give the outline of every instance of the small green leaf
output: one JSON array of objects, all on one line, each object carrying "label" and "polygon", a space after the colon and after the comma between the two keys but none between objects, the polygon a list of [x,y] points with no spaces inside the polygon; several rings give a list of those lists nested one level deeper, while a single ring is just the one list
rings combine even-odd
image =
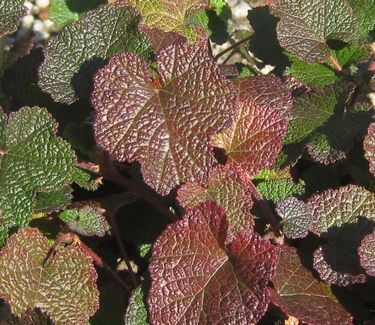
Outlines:
[{"label": "small green leaf", "polygon": [[60,219],[64,221],[68,226],[71,230],[85,236],[96,236],[103,237],[111,229],[104,215],[103,214],[105,210],[97,207],[87,205],[81,208],[73,209],[68,209],[64,211],[59,215]]},{"label": "small green leaf", "polygon": [[304,184],[300,183],[295,183],[292,179],[286,178],[283,179],[267,180],[260,183],[256,186],[258,190],[262,196],[265,200],[270,200],[276,202],[284,199],[290,196],[297,195],[295,196],[302,195],[305,191]]},{"label": "small green leaf", "polygon": [[89,191],[95,191],[99,188],[99,183],[95,180],[92,179],[91,174],[87,171],[79,168],[75,168],[75,169],[72,176],[75,183],[76,183],[81,187]]},{"label": "small green leaf", "polygon": [[144,290],[140,284],[133,292],[131,297],[130,298],[128,308],[125,317],[125,324],[138,325],[147,325],[149,324],[147,320],[147,311],[146,306],[144,302],[144,294],[143,290]]},{"label": "small green leaf", "polygon": [[35,213],[48,213],[55,212],[61,210],[71,203],[72,197],[72,189],[69,185],[56,191],[44,193],[40,192],[36,194],[34,210]]}]

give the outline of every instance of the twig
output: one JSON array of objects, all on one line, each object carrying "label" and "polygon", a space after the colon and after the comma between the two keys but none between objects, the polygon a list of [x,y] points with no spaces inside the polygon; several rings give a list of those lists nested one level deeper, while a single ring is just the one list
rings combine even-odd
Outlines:
[{"label": "twig", "polygon": [[342,71],[342,67],[336,59],[337,58],[335,58],[331,55],[329,58],[330,61],[334,67],[338,72],[341,72]]},{"label": "twig", "polygon": [[265,217],[271,226],[276,235],[279,236],[281,235],[280,231],[279,226],[274,216],[274,214],[268,204],[263,198],[256,188],[252,181],[249,178],[249,181],[250,189],[255,199],[258,204],[263,216]]},{"label": "twig", "polygon": [[158,201],[155,197],[150,194],[144,189],[138,186],[134,183],[130,181],[119,173],[118,171],[109,160],[107,156],[101,165],[101,171],[104,177],[108,179],[122,187],[127,189],[137,194],[139,197],[147,202],[160,212],[172,222],[178,220],[178,217],[171,212],[165,205]]},{"label": "twig", "polygon": [[138,284],[137,278],[135,273],[132,267],[127,253],[120,234],[117,223],[115,219],[114,214],[110,213],[109,212],[109,216],[111,221],[111,226],[118,245],[122,256],[126,264],[129,271],[132,283],[135,288]]},{"label": "twig", "polygon": [[227,53],[244,43],[248,41],[252,36],[251,34],[243,39],[233,44],[229,47],[224,50],[216,55],[214,58],[216,60],[222,56],[223,55]]}]

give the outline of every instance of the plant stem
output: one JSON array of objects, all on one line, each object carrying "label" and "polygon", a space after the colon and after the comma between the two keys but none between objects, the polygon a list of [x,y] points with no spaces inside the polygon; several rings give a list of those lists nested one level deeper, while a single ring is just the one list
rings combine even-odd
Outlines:
[{"label": "plant stem", "polygon": [[274,214],[272,210],[268,204],[263,198],[256,188],[252,181],[249,178],[250,189],[262,213],[262,215],[266,218],[268,222],[271,226],[273,230],[278,236],[281,235],[280,231],[279,226],[275,218]]},{"label": "plant stem", "polygon": [[233,44],[229,47],[224,50],[216,55],[214,58],[216,60],[222,56],[223,55],[227,53],[244,43],[248,41],[252,36],[251,34],[243,39]]},{"label": "plant stem", "polygon": [[109,160],[107,155],[107,157],[101,165],[101,171],[104,177],[121,186],[137,194],[139,197],[147,202],[160,212],[172,222],[178,220],[178,217],[171,212],[165,205],[160,202],[153,196],[144,189],[138,186],[123,176],[118,171]]},{"label": "plant stem", "polygon": [[131,265],[129,258],[122,240],[114,214],[109,213],[109,216],[111,220],[111,226],[114,234],[122,256],[127,266],[133,286],[136,287],[138,284],[137,278],[135,273]]},{"label": "plant stem", "polygon": [[330,61],[337,71],[340,72],[342,71],[342,67],[336,59],[337,58],[335,58],[331,55],[329,58]]}]

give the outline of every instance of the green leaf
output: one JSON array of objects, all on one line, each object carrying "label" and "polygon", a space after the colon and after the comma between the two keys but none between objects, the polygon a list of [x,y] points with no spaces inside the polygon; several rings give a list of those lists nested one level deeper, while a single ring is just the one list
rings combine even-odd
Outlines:
[{"label": "green leaf", "polygon": [[56,135],[58,124],[45,109],[25,107],[10,115],[6,124],[7,116],[0,111],[0,210],[1,215],[0,232],[0,241],[3,241],[9,228],[15,226],[25,226],[31,220],[36,193],[57,191],[72,181],[72,177],[75,167],[75,156],[69,145]]},{"label": "green leaf", "polygon": [[353,14],[353,11],[345,0],[332,0],[328,1],[314,0],[279,0],[271,6],[271,12],[280,18],[277,28],[278,38],[281,45],[293,54],[302,59],[311,63],[321,63],[327,60],[330,54],[330,49],[327,44],[327,40],[339,40],[345,42],[349,42],[355,39],[358,27],[356,18]]},{"label": "green leaf", "polygon": [[323,125],[334,113],[335,108],[338,102],[334,87],[327,87],[313,93],[302,96],[296,99],[292,111],[292,115],[289,121],[286,137],[284,139],[284,144],[290,144],[299,142],[303,140],[319,127]]},{"label": "green leaf", "polygon": [[67,24],[76,21],[80,18],[82,14],[89,10],[94,9],[101,4],[105,4],[107,2],[104,0],[92,0],[88,1],[76,0],[70,1],[72,0],[52,0],[49,9],[49,17],[54,23],[57,27],[62,28]]},{"label": "green leaf", "polygon": [[21,17],[26,13],[26,9],[24,6],[24,0],[4,0],[0,2],[0,37],[7,34],[14,32],[17,28],[19,24]]},{"label": "green leaf", "polygon": [[94,179],[92,179],[91,174],[87,171],[80,168],[75,168],[75,169],[72,176],[75,183],[76,183],[81,187],[89,191],[96,191],[98,188],[100,184],[101,183]]},{"label": "green leaf", "polygon": [[146,306],[144,302],[144,294],[143,290],[144,290],[140,284],[133,292],[131,297],[130,298],[127,311],[125,317],[125,324],[138,325],[147,325],[149,324],[147,320],[147,311]]},{"label": "green leaf", "polygon": [[59,211],[66,207],[67,205],[71,203],[72,197],[72,189],[70,186],[66,186],[56,191],[44,193],[40,192],[36,194],[35,200],[34,213],[49,213]]},{"label": "green leaf", "polygon": [[283,179],[277,179],[267,180],[260,183],[256,186],[258,190],[262,196],[265,200],[270,200],[276,202],[284,199],[290,196],[297,195],[295,196],[301,195],[306,191],[303,184],[299,182],[299,183],[294,182],[292,179],[288,178]]},{"label": "green leaf", "polygon": [[104,215],[105,210],[94,206],[87,205],[80,208],[72,209],[68,209],[59,214],[59,218],[65,222],[71,230],[85,236],[96,236],[103,237],[111,229]]},{"label": "green leaf", "polygon": [[42,89],[50,94],[55,101],[69,104],[73,102],[79,97],[87,97],[92,89],[92,77],[99,67],[104,66],[105,60],[124,50],[135,52],[147,58],[149,49],[146,37],[137,31],[137,25],[139,20],[137,11],[133,9],[120,7],[113,5],[103,5],[99,9],[90,11],[83,15],[79,21],[65,26],[60,34],[50,40],[45,50],[45,60],[39,69],[40,77],[39,84]]},{"label": "green leaf", "polygon": [[359,31],[357,32],[357,36],[358,42],[369,41],[374,41],[374,34],[371,39],[371,37],[369,37],[369,33],[374,31],[375,25],[375,0],[347,0],[353,9],[354,12],[358,19],[359,25]]},{"label": "green leaf", "polygon": [[202,0],[182,0],[178,1],[160,0],[124,0],[125,5],[137,8],[141,14],[143,23],[150,28],[155,28],[160,29],[166,32],[176,32],[186,37],[190,43],[194,43],[202,39],[201,33],[194,24],[189,24],[188,20],[190,16],[201,9],[205,9],[207,5],[206,1]]},{"label": "green leaf", "polygon": [[78,246],[72,245],[65,248],[61,248],[43,264],[43,260],[50,248],[48,239],[42,235],[38,229],[32,228],[23,228],[9,238],[5,247],[1,250],[0,259],[0,296],[10,304],[11,312],[20,317],[28,309],[40,308],[45,313],[57,324],[69,324],[86,325],[89,317],[93,315],[99,306],[99,293],[96,286],[97,275],[91,259]]}]

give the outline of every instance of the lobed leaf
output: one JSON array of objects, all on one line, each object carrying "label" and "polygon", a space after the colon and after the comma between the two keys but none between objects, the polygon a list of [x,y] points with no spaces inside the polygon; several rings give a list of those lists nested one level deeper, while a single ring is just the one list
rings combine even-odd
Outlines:
[{"label": "lobed leaf", "polygon": [[74,245],[58,250],[43,266],[43,261],[50,247],[48,239],[41,234],[39,230],[31,228],[23,228],[9,238],[6,245],[0,252],[0,296],[9,303],[14,314],[20,316],[29,309],[39,308],[43,312],[49,315],[53,321],[59,324],[86,324],[90,316],[98,309],[99,293],[96,287],[96,281],[97,275],[90,257],[83,253],[79,247]]},{"label": "lobed leaf", "polygon": [[294,197],[290,197],[286,199],[278,202],[276,206],[276,211],[281,218],[282,218],[284,222],[283,227],[283,233],[289,238],[295,239],[299,238],[303,238],[307,236],[308,232],[308,227],[312,217],[312,212],[309,206],[302,201]]},{"label": "lobed leaf", "polygon": [[339,40],[345,42],[349,42],[355,39],[355,35],[358,28],[356,17],[353,14],[353,10],[345,0],[302,0],[298,1],[290,0],[278,0],[270,6],[272,13],[280,18],[277,28],[278,39],[281,45],[296,56],[310,63],[322,63],[327,60],[330,55],[330,50],[327,44],[328,40]]},{"label": "lobed leaf", "polygon": [[24,6],[24,0],[4,0],[0,2],[0,37],[13,32],[16,30],[20,22],[20,18],[26,13],[26,9]]},{"label": "lobed leaf", "polygon": [[360,262],[361,266],[365,269],[367,274],[373,277],[375,276],[375,230],[371,233],[364,237],[358,249],[358,253],[360,258]]},{"label": "lobed leaf", "polygon": [[375,218],[375,194],[368,191],[361,187],[353,185],[348,185],[335,189],[329,189],[321,193],[313,195],[308,201],[309,208],[312,209],[313,219],[309,226],[310,231],[311,231],[318,235],[325,233],[332,227],[339,227],[346,223],[355,223],[358,217],[365,217],[369,219]]},{"label": "lobed leaf", "polygon": [[273,276],[277,261],[276,249],[269,243],[252,231],[242,232],[233,241],[231,247],[226,250],[224,244],[226,237],[227,227],[224,210],[210,201],[185,213],[182,219],[169,226],[154,244],[152,257],[149,269],[152,281],[148,299],[150,322],[154,324],[167,324],[206,323],[247,324],[258,321],[265,312],[269,301],[269,295],[265,285]]},{"label": "lobed leaf", "polygon": [[291,106],[291,100],[289,91],[274,77],[255,77],[242,80],[238,83],[239,94],[239,98],[235,120],[232,126],[212,138],[213,145],[217,147],[225,149],[227,155],[229,164],[238,164],[251,175],[256,175],[261,169],[269,167],[273,165],[282,147],[282,140],[286,132],[287,124],[285,118]]},{"label": "lobed leaf", "polygon": [[65,26],[60,33],[49,41],[45,49],[45,62],[40,66],[39,73],[40,77],[39,84],[42,89],[50,94],[55,101],[70,104],[74,102],[78,97],[84,97],[90,94],[92,86],[92,77],[99,67],[104,66],[105,60],[125,50],[132,51],[144,56],[148,55],[149,48],[145,37],[137,31],[137,26],[139,18],[136,10],[112,5],[104,5],[97,9],[85,13],[79,21]]},{"label": "lobed leaf", "polygon": [[59,218],[65,222],[71,230],[85,236],[96,236],[103,237],[111,229],[104,215],[103,214],[105,210],[94,206],[87,205],[80,208],[74,209],[67,209],[60,213]]},{"label": "lobed leaf", "polygon": [[92,102],[96,110],[95,133],[97,142],[115,158],[120,161],[140,161],[144,180],[158,192],[163,195],[168,194],[171,189],[182,182],[193,181],[201,183],[206,181],[208,172],[214,162],[210,149],[209,140],[212,135],[221,131],[232,121],[231,115],[234,108],[235,94],[231,84],[221,76],[215,63],[202,47],[180,43],[175,43],[157,53],[157,77],[153,77],[148,63],[131,53],[125,52],[111,59],[108,65],[99,71],[95,78],[95,90],[92,97]]},{"label": "lobed leaf", "polygon": [[311,272],[304,267],[296,250],[286,246],[282,246],[280,254],[280,258],[276,270],[276,275],[273,282],[275,289],[272,295],[272,302],[279,306],[287,315],[292,315],[301,321],[312,325],[329,324],[352,324],[352,318],[348,312],[344,309],[333,294],[329,286],[315,279]]},{"label": "lobed leaf", "polygon": [[369,126],[368,131],[364,143],[365,156],[368,161],[369,161],[370,167],[370,171],[375,177],[375,122],[374,122]]},{"label": "lobed leaf", "polygon": [[10,227],[27,225],[31,219],[34,206],[36,192],[51,192],[59,190],[72,181],[72,177],[75,166],[75,156],[69,145],[57,136],[57,123],[46,110],[38,107],[25,107],[15,113],[11,113],[8,119],[4,113],[0,112],[0,212],[1,216],[0,231],[0,243],[4,240]]},{"label": "lobed leaf", "polygon": [[180,204],[185,208],[194,208],[207,201],[213,201],[224,208],[227,214],[228,222],[228,232],[229,242],[239,232],[253,229],[254,223],[251,212],[251,209],[253,205],[252,196],[249,183],[250,180],[244,172],[239,168],[229,165],[217,167],[210,172],[208,180],[204,187],[194,183],[189,183],[185,184],[179,189],[177,198]]},{"label": "lobed leaf", "polygon": [[200,40],[201,38],[199,29],[195,26],[188,23],[188,18],[196,12],[207,7],[207,1],[203,0],[182,0],[178,1],[160,0],[123,0],[124,4],[137,8],[141,14],[143,23],[150,28],[160,29],[166,32],[173,32],[178,33],[187,38],[190,43],[194,43]]}]

